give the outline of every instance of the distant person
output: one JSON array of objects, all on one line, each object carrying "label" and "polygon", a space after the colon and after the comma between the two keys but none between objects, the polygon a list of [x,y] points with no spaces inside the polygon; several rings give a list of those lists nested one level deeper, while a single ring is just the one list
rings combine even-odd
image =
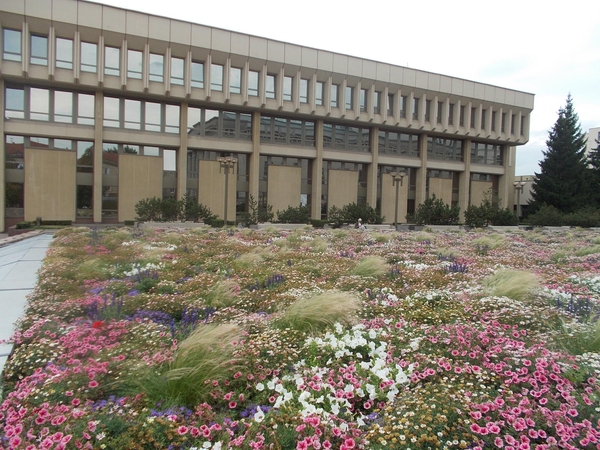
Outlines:
[{"label": "distant person", "polygon": [[355,228],[363,231],[367,229],[366,228],[364,224],[363,226],[362,220],[363,219],[359,218],[356,225],[355,224]]}]

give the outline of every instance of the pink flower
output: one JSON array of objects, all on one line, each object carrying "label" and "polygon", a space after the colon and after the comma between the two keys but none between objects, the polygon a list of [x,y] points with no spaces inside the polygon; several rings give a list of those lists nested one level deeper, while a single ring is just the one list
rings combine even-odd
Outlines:
[{"label": "pink flower", "polygon": [[185,435],[188,431],[188,427],[184,426],[180,426],[177,431],[179,435]]},{"label": "pink flower", "polygon": [[236,408],[237,404],[235,401],[231,401],[230,403],[229,401],[229,408],[232,409]]},{"label": "pink flower", "polygon": [[88,386],[91,388],[95,388],[99,385],[97,381],[93,380],[89,382]]}]

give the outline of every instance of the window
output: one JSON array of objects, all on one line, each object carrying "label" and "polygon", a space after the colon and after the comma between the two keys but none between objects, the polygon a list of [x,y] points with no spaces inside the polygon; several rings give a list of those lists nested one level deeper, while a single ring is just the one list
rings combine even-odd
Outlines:
[{"label": "window", "polygon": [[138,100],[133,100],[125,99],[124,104],[124,128],[129,129],[134,129],[138,130],[141,129],[141,102]]},{"label": "window", "polygon": [[362,112],[366,112],[367,108],[367,97],[368,93],[367,89],[361,89],[360,92],[360,111]]},{"label": "window", "polygon": [[317,81],[315,87],[315,99],[316,105],[320,106],[323,105],[324,83],[322,82]]},{"label": "window", "polygon": [[523,136],[524,136],[525,124],[525,116],[522,115],[520,121],[520,135]]},{"label": "window", "polygon": [[356,150],[366,152],[370,151],[370,132],[368,128],[349,126],[337,124],[323,123],[323,141],[324,147],[348,150]]},{"label": "window", "polygon": [[157,54],[149,54],[149,81],[159,82],[163,82],[164,78],[164,56]]},{"label": "window", "polygon": [[311,122],[302,120],[277,117],[264,116],[260,116],[260,140],[264,143],[277,143],[293,145],[314,146],[314,122]]},{"label": "window", "polygon": [[113,47],[105,47],[105,67],[104,71],[105,75],[120,76],[120,49]]},{"label": "window", "polygon": [[84,42],[81,42],[81,71],[86,72],[97,73],[97,44]]},{"label": "window", "polygon": [[49,91],[48,89],[30,88],[30,119],[33,120],[49,121],[50,102]]},{"label": "window", "polygon": [[94,95],[88,94],[83,94],[79,93],[78,96],[77,123],[84,125],[94,125],[95,122],[94,117]]},{"label": "window", "polygon": [[431,112],[431,100],[426,100],[425,103],[425,121],[430,122],[431,116],[430,118]]},{"label": "window", "polygon": [[266,86],[265,90],[266,94],[266,98],[275,98],[275,77],[276,76],[267,74],[266,79]]},{"label": "window", "polygon": [[179,114],[180,116],[179,106],[175,105],[165,105],[165,132],[170,133],[179,133]]},{"label": "window", "polygon": [[292,99],[292,84],[293,80],[292,77],[284,76],[283,81],[283,100],[287,101],[291,101]]},{"label": "window", "polygon": [[496,131],[496,119],[497,115],[496,111],[492,111],[492,118],[491,129],[492,131]]},{"label": "window", "polygon": [[120,100],[117,98],[108,97],[104,96],[104,111],[103,126],[107,127],[111,127],[120,128]]},{"label": "window", "polygon": [[211,64],[211,79],[210,77],[211,90],[218,91],[223,91],[223,65]]},{"label": "window", "polygon": [[511,117],[510,129],[510,133],[513,134],[515,133],[515,121],[516,115],[514,114],[512,114]]},{"label": "window", "polygon": [[93,173],[93,164],[94,160],[93,155],[93,142],[77,141],[77,172],[86,173]]},{"label": "window", "polygon": [[353,97],[354,91],[353,87],[348,86],[346,87],[345,98],[345,108],[348,110],[352,110],[353,101]]},{"label": "window", "polygon": [[481,117],[481,129],[485,129],[486,115],[486,110],[483,110],[482,108]]},{"label": "window", "polygon": [[48,64],[48,38],[44,36],[31,35],[31,51],[30,60],[31,64],[47,66]]},{"label": "window", "polygon": [[3,59],[5,60],[16,61],[20,62],[22,57],[22,53],[21,32],[16,30],[3,29]]},{"label": "window", "polygon": [[463,127],[464,126],[465,116],[465,107],[463,104],[461,107],[460,105],[459,122],[459,126]]},{"label": "window", "polygon": [[449,125],[453,125],[453,121],[455,104],[450,103],[449,105],[448,122]]},{"label": "window", "polygon": [[25,96],[24,89],[6,88],[5,93],[5,118],[9,119],[10,118],[25,119]]},{"label": "window", "polygon": [[143,55],[142,51],[132,50],[128,50],[127,74],[128,78],[137,79],[142,79]]},{"label": "window", "polygon": [[56,68],[62,68],[72,70],[73,68],[73,41],[69,39],[57,38],[56,41]]},{"label": "window", "polygon": [[161,114],[161,104],[157,103],[149,102],[145,102],[145,130],[149,131],[153,131],[160,132],[162,123]]},{"label": "window", "polygon": [[170,81],[171,85],[184,85],[184,60],[181,58],[171,57],[171,72]]},{"label": "window", "polygon": [[442,123],[443,115],[443,107],[444,103],[438,101],[437,108],[437,123],[440,124]]},{"label": "window", "polygon": [[203,89],[204,87],[204,63],[192,61],[191,66],[191,87]]},{"label": "window", "polygon": [[257,71],[249,71],[248,74],[248,95],[251,96],[258,96],[259,94],[259,72]]},{"label": "window", "polygon": [[305,79],[300,79],[299,94],[299,102],[302,103],[308,103],[308,92],[309,80]]},{"label": "window", "polygon": [[400,114],[401,118],[406,118],[407,108],[407,104],[408,100],[407,96],[401,96]]},{"label": "window", "polygon": [[470,126],[471,128],[475,128],[475,123],[476,117],[475,119],[476,113],[476,108],[472,106],[471,111]]},{"label": "window", "polygon": [[235,94],[241,94],[241,81],[242,73],[241,68],[230,67],[230,93]]},{"label": "window", "polygon": [[331,87],[331,107],[333,107],[337,108],[339,104],[339,92],[338,85],[332,84]]},{"label": "window", "polygon": [[413,101],[413,108],[412,112],[413,120],[418,120],[419,110],[419,98],[414,98]]},{"label": "window", "polygon": [[73,123],[73,92],[55,91],[54,94],[54,121],[57,122],[69,123]]},{"label": "window", "polygon": [[393,111],[394,105],[394,95],[392,94],[388,94],[387,99],[387,106],[386,104],[387,113],[389,116],[393,116],[394,114],[394,109]]},{"label": "window", "polygon": [[502,113],[501,120],[501,133],[503,133],[505,132],[506,114],[507,113]]}]

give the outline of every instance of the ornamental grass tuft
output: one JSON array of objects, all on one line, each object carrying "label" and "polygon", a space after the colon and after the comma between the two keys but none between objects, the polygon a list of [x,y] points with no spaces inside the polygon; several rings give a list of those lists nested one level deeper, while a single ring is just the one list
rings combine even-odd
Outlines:
[{"label": "ornamental grass tuft", "polygon": [[361,303],[357,297],[348,292],[328,291],[309,297],[300,298],[284,311],[281,317],[274,320],[273,324],[276,328],[281,329],[291,328],[303,332],[318,332],[330,328],[333,324],[338,323],[349,325],[357,322],[357,314],[361,308]]},{"label": "ornamental grass tuft", "polygon": [[204,325],[199,327],[187,338],[182,342],[165,372],[154,377],[148,377],[140,386],[151,401],[161,402],[165,405],[184,405],[192,407],[202,402],[209,400],[211,392],[214,388],[213,382],[218,382],[230,377],[231,371],[242,365],[243,361],[233,354],[234,342],[239,341],[242,332],[236,324],[222,324],[220,325]]},{"label": "ornamental grass tuft", "polygon": [[237,302],[240,289],[239,285],[232,280],[227,279],[216,282],[208,293],[206,300],[206,305],[210,307],[215,307],[215,308],[231,306]]},{"label": "ornamental grass tuft", "polygon": [[378,256],[367,256],[359,261],[355,267],[352,272],[355,275],[363,277],[378,277],[383,275],[388,272],[388,265],[384,259]]},{"label": "ornamental grass tuft", "polygon": [[501,269],[482,280],[482,284],[485,290],[491,295],[498,297],[507,297],[515,300],[524,301],[532,298],[536,290],[540,288],[540,284],[536,275],[522,270],[506,269]]}]

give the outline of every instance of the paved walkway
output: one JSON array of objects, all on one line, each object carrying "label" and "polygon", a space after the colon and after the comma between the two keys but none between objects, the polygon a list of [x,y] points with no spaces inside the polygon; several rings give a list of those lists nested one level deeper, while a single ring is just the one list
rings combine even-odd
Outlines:
[{"label": "paved walkway", "polygon": [[[26,303],[26,296],[30,293],[37,281],[37,272],[39,268],[53,237],[52,233],[33,232],[22,235],[16,236],[10,238],[5,235],[0,235],[0,341],[10,339],[14,331],[14,324],[23,313]],[[7,358],[13,348],[11,343],[0,344],[0,373],[1,373]]]}]

